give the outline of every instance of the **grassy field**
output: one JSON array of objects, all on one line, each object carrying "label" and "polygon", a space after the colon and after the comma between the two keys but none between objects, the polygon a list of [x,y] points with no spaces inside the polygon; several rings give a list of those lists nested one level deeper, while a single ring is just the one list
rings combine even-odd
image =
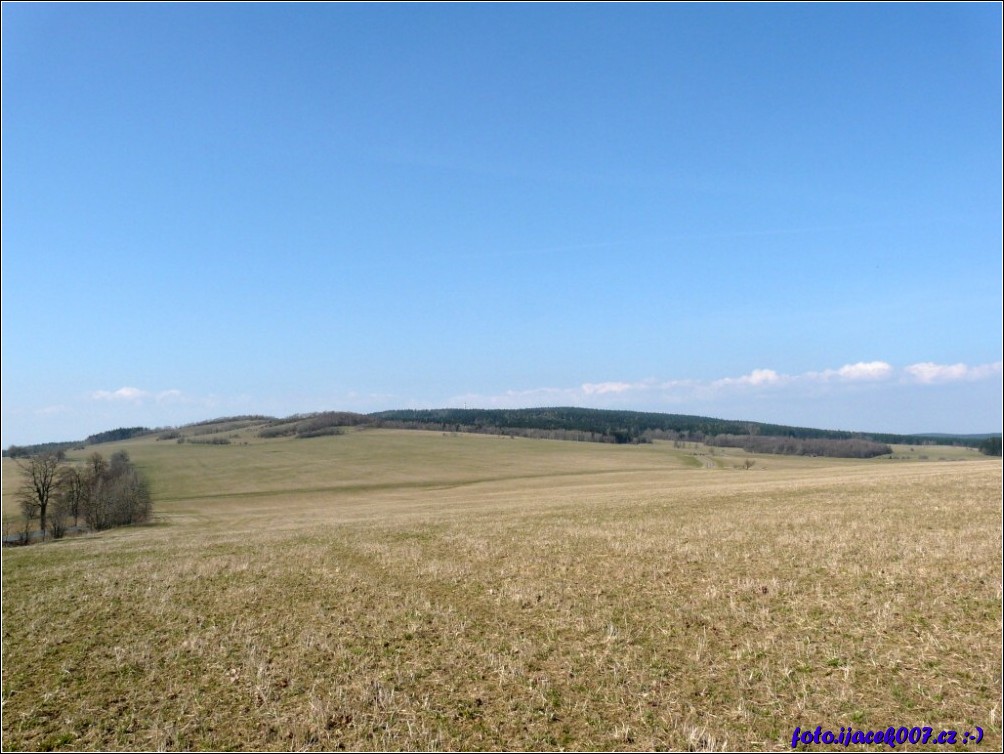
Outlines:
[{"label": "grassy field", "polygon": [[[849,460],[748,456],[741,451],[670,445],[622,446],[369,429],[334,438],[263,440],[237,433],[227,447],[144,440],[99,447],[107,455],[123,447],[152,481],[157,523],[3,552],[3,748],[11,749],[790,749],[793,729],[924,727],[986,732],[982,744],[937,748],[993,751],[1002,748],[1001,462],[954,449],[896,449],[895,459]],[[10,516],[17,475],[4,459],[3,515]]]}]

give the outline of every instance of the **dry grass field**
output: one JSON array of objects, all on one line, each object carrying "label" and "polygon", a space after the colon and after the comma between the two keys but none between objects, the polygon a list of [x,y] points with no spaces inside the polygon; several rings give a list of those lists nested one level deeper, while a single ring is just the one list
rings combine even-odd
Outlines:
[{"label": "dry grass field", "polygon": [[[105,454],[124,447],[151,480],[158,520],[152,524],[3,552],[3,748],[7,750],[153,749],[790,750],[793,729],[920,727],[960,730],[960,744],[937,750],[1001,750],[1002,674],[1001,463],[969,453],[898,451],[899,459],[845,460],[757,456],[753,468],[742,471],[743,451],[670,445],[620,446],[372,429],[331,438],[264,440],[238,434],[227,447],[144,440],[98,447]],[[9,514],[17,472],[4,460],[4,516]],[[960,745],[963,730],[985,732],[980,745]]]}]

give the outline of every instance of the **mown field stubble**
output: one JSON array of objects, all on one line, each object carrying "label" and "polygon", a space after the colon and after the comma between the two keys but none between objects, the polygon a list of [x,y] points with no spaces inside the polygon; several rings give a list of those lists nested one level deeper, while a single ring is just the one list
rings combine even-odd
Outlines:
[{"label": "mown field stubble", "polygon": [[[125,449],[152,480],[158,523],[3,552],[3,744],[5,749],[790,749],[794,727],[876,729],[903,725],[986,732],[982,744],[958,750],[1001,749],[1001,461],[858,461],[757,457],[752,469],[740,470],[743,452],[658,445],[631,447],[418,432],[364,431],[331,438],[257,441],[227,446],[195,446],[145,440],[106,446]],[[4,465],[4,509],[17,476]]]}]

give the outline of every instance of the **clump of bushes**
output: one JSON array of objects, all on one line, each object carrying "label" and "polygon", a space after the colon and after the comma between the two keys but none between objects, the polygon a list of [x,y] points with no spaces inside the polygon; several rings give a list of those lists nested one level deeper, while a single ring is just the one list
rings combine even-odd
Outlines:
[{"label": "clump of bushes", "polygon": [[87,526],[94,531],[148,521],[152,512],[152,501],[147,484],[134,467],[125,451],[117,451],[106,465],[99,454],[94,454],[88,462],[91,470],[87,494],[82,497],[81,514]]},{"label": "clump of bushes", "polygon": [[[228,438],[215,437],[213,438],[188,438],[187,442],[191,444],[204,445],[230,445],[232,441]],[[177,441],[181,442],[186,438],[182,438]]]}]

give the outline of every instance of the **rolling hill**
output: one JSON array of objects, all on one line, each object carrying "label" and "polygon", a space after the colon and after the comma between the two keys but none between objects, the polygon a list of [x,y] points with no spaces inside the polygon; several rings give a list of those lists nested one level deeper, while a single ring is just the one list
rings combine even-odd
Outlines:
[{"label": "rolling hill", "polygon": [[[702,442],[719,438],[721,444],[737,444],[737,438],[765,437],[804,441],[856,441],[877,444],[862,453],[860,445],[816,443],[806,454],[864,456],[885,454],[890,450],[877,446],[890,444],[919,445],[943,444],[978,447],[989,438],[999,438],[1001,434],[963,435],[939,434],[909,435],[875,432],[851,432],[689,415],[563,407],[519,409],[465,409],[393,410],[364,414],[336,411],[307,413],[281,418],[257,415],[221,417],[170,428],[131,427],[114,429],[94,434],[82,441],[57,442],[28,446],[12,446],[3,451],[4,456],[28,455],[33,453],[64,450],[83,445],[94,445],[150,435],[160,436],[164,439],[194,438],[203,435],[254,428],[263,437],[294,436],[304,438],[338,434],[348,427],[422,429],[626,444],[662,439]],[[759,443],[761,452],[799,453],[806,446]]]}]

